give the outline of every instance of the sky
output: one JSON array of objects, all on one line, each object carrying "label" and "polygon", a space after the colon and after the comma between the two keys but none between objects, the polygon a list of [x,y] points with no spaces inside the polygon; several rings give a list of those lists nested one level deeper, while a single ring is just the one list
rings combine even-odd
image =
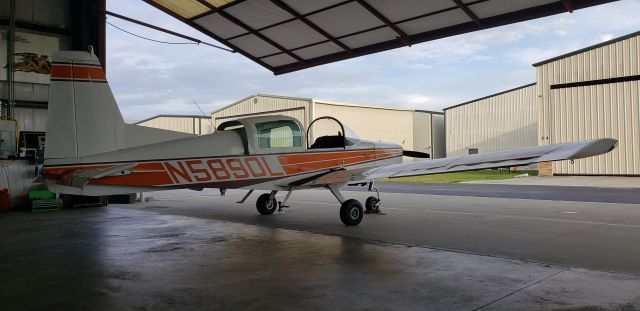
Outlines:
[{"label": "sky", "polygon": [[[277,76],[268,70],[239,54],[230,53],[203,45],[181,44],[171,45],[142,40],[107,24],[107,78],[125,119],[131,122],[162,114],[201,114],[194,101],[208,114],[216,109],[250,95],[259,93],[319,99],[358,104],[439,111],[443,108],[530,83],[535,82],[535,70],[531,64],[556,56],[640,30],[640,0],[622,0],[616,2],[539,19],[442,39]],[[128,16],[212,43],[217,42],[142,1],[108,1],[108,10]],[[157,40],[180,43],[187,41],[109,16],[108,22],[129,32]]]}]

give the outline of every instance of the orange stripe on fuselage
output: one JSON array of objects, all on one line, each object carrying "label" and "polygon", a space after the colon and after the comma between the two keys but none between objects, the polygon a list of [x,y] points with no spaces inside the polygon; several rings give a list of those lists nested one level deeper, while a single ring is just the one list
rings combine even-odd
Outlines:
[{"label": "orange stripe on fuselage", "polygon": [[[402,149],[374,150],[356,150],[332,152],[303,153],[278,155],[277,158],[284,171],[284,175],[272,173],[269,167],[269,178],[277,177],[278,178],[290,175],[324,170],[376,160],[380,160],[395,157],[402,155]],[[141,186],[155,186],[178,185],[186,187],[191,184],[197,183],[180,183],[171,178],[162,161],[141,163],[130,168],[126,174],[103,177],[91,180],[89,184],[102,185]],[[96,165],[88,165],[57,167],[45,167],[44,177],[48,179],[60,179],[65,175],[80,170],[103,170],[113,168],[116,164],[100,164]],[[253,158],[257,156],[228,157],[227,160]],[[258,175],[240,179],[254,180],[259,181]],[[194,159],[180,159],[179,161],[191,161]],[[223,181],[216,178],[212,183]],[[202,162],[206,160],[201,159],[196,161]],[[267,166],[266,162],[259,162]]]},{"label": "orange stripe on fuselage", "polygon": [[91,80],[95,80],[106,81],[106,75],[101,67],[86,66],[76,65],[57,65],[52,65],[51,78],[72,79]]},{"label": "orange stripe on fuselage", "polygon": [[396,150],[356,150],[337,152],[315,153],[308,153],[288,155],[283,155],[278,157],[281,164],[288,175],[293,174],[318,170],[323,169],[334,168],[346,165],[356,164],[362,162],[399,155],[402,151]]}]

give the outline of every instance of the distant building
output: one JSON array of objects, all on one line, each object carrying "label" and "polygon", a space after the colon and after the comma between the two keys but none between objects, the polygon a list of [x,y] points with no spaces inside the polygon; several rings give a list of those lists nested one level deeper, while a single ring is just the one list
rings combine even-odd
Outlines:
[{"label": "distant building", "polygon": [[402,145],[405,150],[412,150],[429,153],[435,158],[444,157],[445,153],[444,132],[444,117],[442,112],[435,112],[340,103],[316,99],[257,94],[245,98],[212,112],[212,120],[216,127],[222,122],[237,118],[261,115],[272,115],[279,114],[297,118],[306,128],[316,118],[324,116],[333,116],[352,129],[359,137],[369,140],[378,140],[396,143]]},{"label": "distant building", "polygon": [[503,150],[536,146],[538,145],[537,132],[537,113],[535,97],[535,83],[534,83],[482,98],[445,108],[446,140],[446,156],[457,156],[469,154],[492,152]]},{"label": "distant building", "polygon": [[618,148],[608,154],[591,158],[576,160],[573,164],[567,161],[553,163],[553,173],[558,174],[620,175],[640,175],[640,31],[631,34],[563,55],[535,64],[537,79],[536,93],[538,108],[538,138],[541,145],[604,137],[611,137],[619,140]]},{"label": "distant building", "polygon": [[211,124],[211,120],[209,117],[196,115],[164,115],[159,115],[134,123],[138,125],[169,130],[187,133],[196,135],[200,135],[212,133],[214,129]]},{"label": "distant building", "polygon": [[619,140],[618,148],[607,154],[585,159],[541,164],[539,168],[546,174],[593,175],[640,175],[640,31],[631,34],[553,58],[534,64],[537,78],[535,83],[487,97],[450,107],[445,109],[447,149],[447,157],[470,153],[481,153],[529,146],[555,144],[573,141],[609,137]]}]

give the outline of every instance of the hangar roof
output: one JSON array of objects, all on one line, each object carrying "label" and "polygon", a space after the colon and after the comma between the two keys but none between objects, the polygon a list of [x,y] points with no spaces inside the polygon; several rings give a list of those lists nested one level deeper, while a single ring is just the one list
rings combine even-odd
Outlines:
[{"label": "hangar roof", "polygon": [[606,41],[593,45],[580,49],[564,54],[548,59],[535,63],[531,66],[537,67],[558,60],[562,59],[588,51],[601,47],[605,46],[621,41],[640,35],[640,30],[629,34]]},{"label": "hangar roof", "polygon": [[542,17],[614,1],[610,0],[143,0],[215,39],[277,74],[282,74],[328,63],[460,34]]},{"label": "hangar roof", "polygon": [[486,99],[501,95],[518,90],[528,87],[536,85],[535,81],[534,83],[527,84],[500,92],[490,95],[475,99],[451,106],[444,108],[443,111],[445,111],[462,106],[477,102]]},{"label": "hangar roof", "polygon": [[209,119],[209,117],[200,115],[189,115],[169,114],[160,114],[155,116],[151,117],[135,122],[134,124],[138,124],[142,123],[159,118],[165,117],[170,118],[194,118]]}]

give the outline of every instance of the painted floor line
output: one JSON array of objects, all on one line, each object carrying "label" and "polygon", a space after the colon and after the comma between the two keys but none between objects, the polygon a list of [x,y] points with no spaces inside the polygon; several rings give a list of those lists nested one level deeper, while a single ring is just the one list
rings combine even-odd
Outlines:
[{"label": "painted floor line", "polygon": [[598,225],[612,226],[623,227],[636,228],[640,228],[640,225],[636,225],[620,224],[612,223],[596,222],[586,221],[568,220],[548,218],[521,216],[500,215],[490,214],[485,214],[466,212],[459,212],[436,210],[432,210],[431,212],[439,213],[456,214],[468,215],[481,216],[489,216],[502,218],[521,219],[547,221],[562,222],[583,224]]}]

